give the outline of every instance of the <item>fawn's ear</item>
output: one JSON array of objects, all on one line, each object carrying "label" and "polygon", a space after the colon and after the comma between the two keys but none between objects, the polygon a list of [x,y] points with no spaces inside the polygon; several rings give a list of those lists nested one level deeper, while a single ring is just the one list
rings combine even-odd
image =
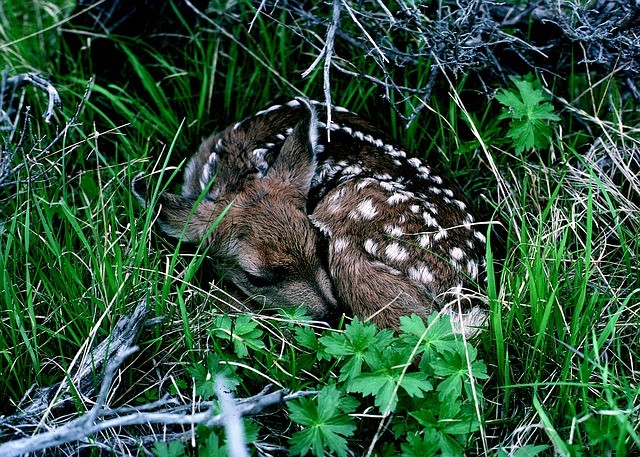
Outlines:
[{"label": "fawn's ear", "polygon": [[306,108],[303,119],[296,125],[292,132],[283,143],[281,150],[273,165],[265,177],[282,180],[306,196],[309,190],[311,182],[316,170],[316,150],[318,139],[318,125],[317,114],[313,106],[305,100],[299,99]]},{"label": "fawn's ear", "polygon": [[145,208],[148,206],[147,186],[145,181],[143,177],[144,173],[138,173],[133,179],[131,183],[131,191],[134,196],[142,207]]},{"label": "fawn's ear", "polygon": [[[204,238],[212,218],[218,216],[219,212],[214,211],[218,208],[207,208],[206,205],[214,205],[210,202],[203,201],[196,207],[196,199],[181,196],[165,192],[158,197],[157,206],[159,212],[157,222],[162,231],[168,236],[190,242],[197,243]],[[141,173],[133,179],[131,189],[133,194],[145,209],[150,202],[146,183]]]}]

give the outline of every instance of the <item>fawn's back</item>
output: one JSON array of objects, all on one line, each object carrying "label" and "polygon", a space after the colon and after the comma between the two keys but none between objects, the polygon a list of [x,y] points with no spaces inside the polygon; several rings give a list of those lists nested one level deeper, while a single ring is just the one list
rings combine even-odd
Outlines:
[{"label": "fawn's back", "polygon": [[[161,225],[167,234],[207,243],[211,254],[228,265],[227,278],[250,295],[259,296],[276,305],[305,305],[319,317],[344,310],[385,327],[398,328],[400,316],[414,313],[424,317],[437,309],[451,314],[459,330],[470,334],[486,320],[486,311],[468,299],[484,267],[485,238],[465,196],[454,183],[417,158],[410,158],[390,137],[357,116],[342,109],[333,108],[329,142],[326,133],[326,109],[315,102],[315,108],[295,100],[284,105],[275,105],[246,119],[205,140],[187,167],[182,196],[162,195]],[[193,208],[202,192],[205,198]],[[208,230],[215,221],[217,225],[213,233]]]}]

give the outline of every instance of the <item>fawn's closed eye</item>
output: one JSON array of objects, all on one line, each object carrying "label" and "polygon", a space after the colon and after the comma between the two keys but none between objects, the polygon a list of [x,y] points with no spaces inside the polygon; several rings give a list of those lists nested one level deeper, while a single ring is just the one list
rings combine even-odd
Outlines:
[{"label": "fawn's closed eye", "polygon": [[282,280],[270,274],[263,275],[259,275],[253,274],[246,272],[245,274],[248,282],[252,286],[256,288],[265,288],[275,286]]}]

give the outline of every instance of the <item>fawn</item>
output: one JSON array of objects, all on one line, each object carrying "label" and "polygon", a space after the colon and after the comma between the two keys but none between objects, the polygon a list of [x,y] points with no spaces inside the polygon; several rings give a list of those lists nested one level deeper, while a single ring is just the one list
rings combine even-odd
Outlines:
[{"label": "fawn", "polygon": [[[196,243],[205,243],[209,254],[227,267],[223,277],[250,296],[259,297],[276,306],[304,305],[319,319],[344,311],[387,328],[398,329],[400,316],[414,314],[424,317],[438,310],[451,315],[455,330],[472,336],[486,321],[487,311],[462,293],[477,282],[484,267],[485,237],[477,226],[468,201],[456,185],[417,158],[410,158],[392,139],[364,120],[342,108],[333,107],[329,141],[322,132],[328,126],[321,121],[327,110],[321,103],[295,100],[283,105],[275,105],[229,127],[205,140],[186,168],[182,196],[166,193],[159,195],[159,224],[164,234]],[[133,193],[144,206],[147,197],[145,183],[137,176],[132,185]]]}]

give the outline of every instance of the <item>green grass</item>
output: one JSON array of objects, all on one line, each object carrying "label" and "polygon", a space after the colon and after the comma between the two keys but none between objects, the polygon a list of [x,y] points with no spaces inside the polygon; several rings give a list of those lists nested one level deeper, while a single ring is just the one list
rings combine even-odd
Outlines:
[{"label": "green grass", "polygon": [[[321,401],[346,401],[360,391],[339,378],[348,358],[314,358],[313,343],[324,349],[302,315],[255,316],[236,344],[222,337],[227,325],[220,316],[238,302],[203,273],[207,260],[180,246],[170,245],[153,234],[153,212],[141,210],[129,192],[131,178],[140,171],[155,172],[156,191],[180,185],[181,170],[176,170],[196,149],[200,138],[269,104],[272,99],[300,94],[322,98],[322,75],[317,71],[303,81],[300,76],[314,58],[303,44],[262,15],[249,35],[246,30],[255,10],[242,1],[220,27],[197,31],[193,40],[170,56],[131,41],[122,43],[133,72],[130,85],[119,87],[100,80],[93,83],[78,124],[53,149],[49,159],[63,158],[43,180],[29,183],[29,169],[21,172],[21,185],[0,190],[0,413],[8,415],[34,381],[47,386],[63,378],[77,352],[106,337],[115,322],[144,296],[163,323],[143,334],[142,355],[129,376],[137,382],[120,395],[155,399],[161,377],[171,375],[174,388],[190,396],[195,371],[225,369],[238,383],[237,396],[251,395],[270,382],[295,389],[338,385],[339,393],[325,390]],[[467,396],[462,410],[481,425],[462,442],[468,453],[515,454],[547,444],[542,453],[568,455],[632,455],[640,451],[640,373],[636,365],[640,355],[640,276],[638,268],[640,222],[638,181],[626,151],[640,152],[637,109],[632,100],[621,98],[615,78],[593,88],[586,77],[573,68],[568,82],[548,84],[559,120],[553,130],[549,151],[515,153],[499,103],[468,104],[467,80],[455,81],[432,97],[429,106],[407,130],[398,115],[379,101],[379,93],[364,82],[335,76],[333,91],[337,103],[375,119],[417,154],[442,163],[488,211],[493,211],[504,233],[505,257],[491,256],[486,294],[492,313],[491,326],[476,345],[490,378],[477,380],[484,398]],[[27,88],[24,102],[32,106],[23,150],[43,148],[72,115],[90,76],[85,62],[62,76],[58,24],[71,9],[68,3],[9,1],[0,8],[0,63],[12,73],[39,70],[52,77],[66,105],[49,126],[39,119],[47,101],[35,89]],[[427,445],[432,436],[416,421],[395,440],[389,431],[378,444],[375,455],[390,455]],[[343,405],[343,412],[365,432],[375,433],[382,418],[367,418],[362,405],[375,406],[373,399],[360,394],[361,409]],[[420,402],[407,395],[399,400],[402,411],[415,412]],[[323,408],[312,401],[292,407],[292,415]],[[281,413],[274,428],[291,437],[286,414]],[[354,450],[368,447],[364,432],[353,439]],[[406,75],[406,83],[426,79],[426,73]],[[163,365],[159,379],[150,361]],[[1,133],[9,148],[17,142]],[[211,358],[228,362],[218,366]]]}]

